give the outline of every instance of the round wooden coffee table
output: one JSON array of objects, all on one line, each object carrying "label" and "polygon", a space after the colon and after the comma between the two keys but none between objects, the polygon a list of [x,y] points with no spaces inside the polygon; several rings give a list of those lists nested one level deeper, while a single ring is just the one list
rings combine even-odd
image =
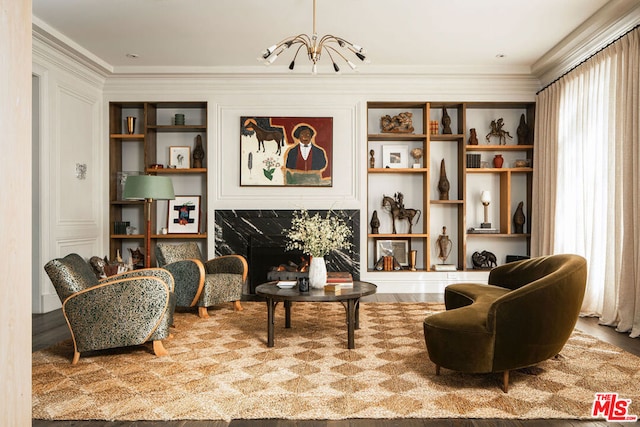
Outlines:
[{"label": "round wooden coffee table", "polygon": [[357,281],[353,281],[353,288],[342,288],[340,293],[336,294],[329,292],[325,292],[324,289],[312,289],[308,292],[300,293],[297,286],[287,289],[282,289],[277,286],[277,282],[273,281],[256,286],[256,294],[266,299],[268,314],[267,324],[268,336],[267,347],[274,347],[274,311],[278,302],[284,302],[285,312],[285,328],[291,328],[291,308],[293,302],[341,302],[346,310],[346,319],[348,335],[348,349],[355,349],[355,339],[354,334],[355,329],[359,329],[359,301],[361,297],[373,294],[377,291],[377,286],[369,282]]}]

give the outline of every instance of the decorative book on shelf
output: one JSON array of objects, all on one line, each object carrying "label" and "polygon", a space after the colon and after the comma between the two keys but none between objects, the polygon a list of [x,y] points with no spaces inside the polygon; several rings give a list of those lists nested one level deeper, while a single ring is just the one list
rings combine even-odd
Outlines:
[{"label": "decorative book on shelf", "polygon": [[432,266],[432,270],[435,271],[440,272],[444,272],[457,271],[457,266],[454,264],[435,264]]},{"label": "decorative book on shelf", "polygon": [[491,234],[491,233],[495,234],[500,232],[500,230],[495,228],[483,228],[479,227],[481,228],[470,228],[468,229],[468,233],[481,234]]}]

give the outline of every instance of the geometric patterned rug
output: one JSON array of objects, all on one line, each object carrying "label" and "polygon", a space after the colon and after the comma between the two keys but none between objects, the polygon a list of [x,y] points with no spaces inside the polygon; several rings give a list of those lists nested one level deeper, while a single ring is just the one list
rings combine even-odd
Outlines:
[{"label": "geometric patterned rug", "polygon": [[590,419],[595,392],[617,392],[621,398],[631,399],[629,413],[640,414],[640,358],[576,330],[559,356],[531,368],[512,372],[508,394],[501,392],[501,374],[464,374],[444,369],[438,377],[425,348],[422,322],[425,317],[444,308],[442,304],[422,303],[362,303],[360,309],[360,329],[355,332],[355,350],[348,350],[344,308],[338,303],[293,303],[291,329],[284,329],[284,310],[281,304],[276,307],[275,347],[266,347],[266,304],[261,302],[243,302],[244,311],[234,312],[229,304],[210,310],[210,319],[201,319],[193,312],[176,312],[172,339],[163,341],[170,356],[155,358],[150,344],[83,354],[75,367],[70,364],[73,352],[71,340],[32,354],[33,419],[62,420],[220,420],[244,419],[457,418],[547,419]]}]

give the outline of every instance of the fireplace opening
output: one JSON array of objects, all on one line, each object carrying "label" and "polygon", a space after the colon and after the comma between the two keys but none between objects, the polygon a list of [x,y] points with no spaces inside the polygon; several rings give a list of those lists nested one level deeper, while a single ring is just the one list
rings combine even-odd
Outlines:
[{"label": "fireplace opening", "polygon": [[[255,294],[255,288],[260,284],[272,280],[283,280],[288,279],[292,280],[303,274],[307,272],[288,271],[294,265],[298,266],[308,261],[308,257],[298,250],[289,251],[285,250],[286,244],[285,238],[280,235],[271,236],[261,235],[250,236],[248,255],[249,259],[249,287],[251,294]],[[282,275],[274,275],[272,270],[282,268]]]}]

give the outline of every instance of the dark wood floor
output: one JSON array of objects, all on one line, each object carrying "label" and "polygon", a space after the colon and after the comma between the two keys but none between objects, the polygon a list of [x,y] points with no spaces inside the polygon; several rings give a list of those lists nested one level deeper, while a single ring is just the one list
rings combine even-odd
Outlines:
[{"label": "dark wood floor", "polygon": [[[169,427],[384,427],[432,427],[439,426],[462,427],[541,427],[545,426],[614,427],[627,427],[629,423],[611,423],[603,421],[577,420],[533,420],[447,419],[395,419],[391,420],[355,419],[339,421],[323,420],[266,420],[200,421],[168,421],[164,422],[148,421],[122,422],[92,421],[55,421],[33,420],[32,427],[150,427],[154,426]],[[32,351],[36,351],[70,338],[70,335],[60,309],[49,313],[32,315]],[[618,333],[612,328],[598,325],[596,318],[582,318],[578,320],[577,328],[640,357],[640,340],[630,338],[625,334]],[[363,301],[386,302],[440,302],[442,296],[438,294],[378,294],[363,298]]]}]

